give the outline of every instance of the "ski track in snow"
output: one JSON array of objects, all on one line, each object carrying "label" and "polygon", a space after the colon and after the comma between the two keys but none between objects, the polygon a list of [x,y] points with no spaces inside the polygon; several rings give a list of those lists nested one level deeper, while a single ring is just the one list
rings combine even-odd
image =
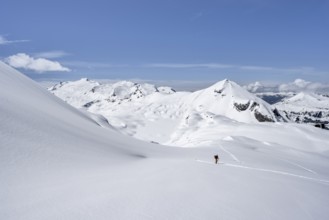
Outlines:
[{"label": "ski track in snow", "polygon": [[230,155],[231,158],[235,161],[239,163],[241,163],[241,161],[231,152],[226,149],[222,146],[220,146],[221,149],[229,155]]},{"label": "ski track in snow", "polygon": [[[329,180],[325,180],[309,177],[295,174],[282,171],[273,170],[260,168],[251,167],[228,163],[223,163],[223,162],[219,164],[221,164],[224,166],[234,167],[237,168],[253,170],[258,171],[272,173],[283,175],[290,176],[303,179],[310,180],[327,185],[329,185]],[[199,160],[195,160],[198,162],[205,163],[213,165],[216,165],[212,163],[207,161]]]},{"label": "ski track in snow", "polygon": [[316,172],[312,170],[298,164],[287,160],[281,159],[279,159],[293,165],[302,169],[311,173],[316,174],[318,174]]}]

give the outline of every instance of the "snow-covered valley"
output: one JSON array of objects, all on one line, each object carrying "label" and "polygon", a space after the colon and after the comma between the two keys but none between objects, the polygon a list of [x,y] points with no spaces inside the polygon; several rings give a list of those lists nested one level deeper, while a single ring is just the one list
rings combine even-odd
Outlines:
[{"label": "snow-covered valley", "polygon": [[[233,82],[224,80],[207,89],[191,93],[175,91],[167,87],[155,87],[149,84],[139,85],[128,82],[121,82],[116,85],[104,85],[84,79],[73,83],[62,83],[49,90],[66,101],[62,101],[17,71],[0,62],[0,219],[189,219],[327,219],[329,214],[329,144],[328,131],[305,124],[285,123],[286,117],[275,113],[273,106],[246,92]],[[213,154],[219,154],[220,164],[214,164]]]}]

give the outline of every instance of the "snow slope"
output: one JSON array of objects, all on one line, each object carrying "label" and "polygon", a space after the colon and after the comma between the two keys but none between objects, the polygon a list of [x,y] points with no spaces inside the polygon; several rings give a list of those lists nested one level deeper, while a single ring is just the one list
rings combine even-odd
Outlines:
[{"label": "snow slope", "polygon": [[312,93],[307,93],[301,92],[292,97],[287,98],[278,103],[275,104],[275,106],[281,113],[286,115],[292,120],[296,122],[302,122],[311,123],[320,122],[325,123],[329,123],[329,99],[328,97]]},{"label": "snow slope", "polygon": [[[321,219],[328,219],[329,167],[328,157],[329,143],[326,132],[312,127],[295,124],[268,123],[262,124],[255,123],[249,124],[235,121],[223,116],[217,116],[216,123],[220,123],[223,129],[214,131],[209,128],[202,138],[211,138],[211,135],[222,135],[221,139],[213,139],[212,143],[201,142],[197,148],[175,148],[142,142],[120,134],[109,127],[103,128],[105,118],[95,115],[91,116],[75,109],[58,99],[18,72],[0,62],[0,219],[22,219],[26,220],[51,219],[208,219]],[[214,165],[212,159],[213,154],[219,154],[221,164]],[[208,127],[213,124],[210,119]],[[253,131],[243,133],[249,129]]]},{"label": "snow slope", "polygon": [[[114,168],[129,162],[133,164],[151,155],[161,154],[161,147],[152,145],[122,136],[116,132],[100,127],[101,116],[93,116],[95,120],[86,114],[68,105],[40,87],[34,82],[0,61],[0,119],[1,123],[0,130],[0,196],[0,219],[57,219],[61,216],[72,219],[74,212],[77,216],[84,212],[78,211],[86,204],[90,203],[89,199],[94,199],[91,194],[83,194],[84,190],[90,193],[94,187],[92,183],[98,178],[104,178],[97,175],[106,173],[106,181],[111,182],[116,172]],[[58,208],[63,213],[57,213]]]}]

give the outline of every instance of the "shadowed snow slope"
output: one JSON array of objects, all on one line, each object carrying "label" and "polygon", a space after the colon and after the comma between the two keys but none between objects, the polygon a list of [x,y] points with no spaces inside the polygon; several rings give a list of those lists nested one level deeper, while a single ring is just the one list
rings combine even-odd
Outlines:
[{"label": "shadowed snow slope", "polygon": [[[114,219],[241,219],[259,220],[296,219],[313,219],[326,220],[329,214],[329,175],[328,150],[329,142],[326,132],[312,127],[277,123],[249,124],[234,121],[226,117],[195,111],[187,122],[178,120],[178,130],[182,135],[176,135],[177,143],[202,146],[194,148],[175,148],[142,142],[120,134],[106,126],[106,119],[100,116],[87,114],[75,109],[52,95],[15,70],[0,62],[0,219],[12,220],[75,219],[101,220]],[[150,104],[150,108],[156,112],[167,112],[167,116],[176,117],[167,99],[167,104],[158,109]],[[171,90],[167,88],[165,94],[159,92],[147,96],[150,100],[168,96]],[[146,86],[131,94],[138,96],[153,90],[153,87]],[[217,165],[213,164],[212,158],[214,154],[219,154],[221,163]],[[126,93],[119,89],[115,93],[126,97]],[[191,133],[199,129],[200,131],[196,137]],[[152,115],[156,120],[156,115],[151,112],[143,112]],[[163,130],[172,125],[165,123]],[[192,126],[187,132],[184,126]],[[201,122],[200,117],[206,118]]]}]

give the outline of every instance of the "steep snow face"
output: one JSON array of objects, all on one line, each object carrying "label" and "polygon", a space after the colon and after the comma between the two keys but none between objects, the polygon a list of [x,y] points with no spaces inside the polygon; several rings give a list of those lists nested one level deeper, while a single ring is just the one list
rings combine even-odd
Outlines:
[{"label": "steep snow face", "polygon": [[278,120],[273,113],[272,108],[270,105],[248,92],[243,88],[231,81],[227,80],[223,80],[208,88],[191,94],[185,102],[187,106],[192,106],[193,110],[204,112],[208,112],[212,113],[216,115],[221,115],[242,122],[274,122]]},{"label": "steep snow face", "polygon": [[329,98],[325,96],[319,95],[312,93],[305,93],[301,92],[290,98],[285,99],[275,105],[275,107],[292,120],[296,122],[309,123],[322,123],[329,124]]}]

